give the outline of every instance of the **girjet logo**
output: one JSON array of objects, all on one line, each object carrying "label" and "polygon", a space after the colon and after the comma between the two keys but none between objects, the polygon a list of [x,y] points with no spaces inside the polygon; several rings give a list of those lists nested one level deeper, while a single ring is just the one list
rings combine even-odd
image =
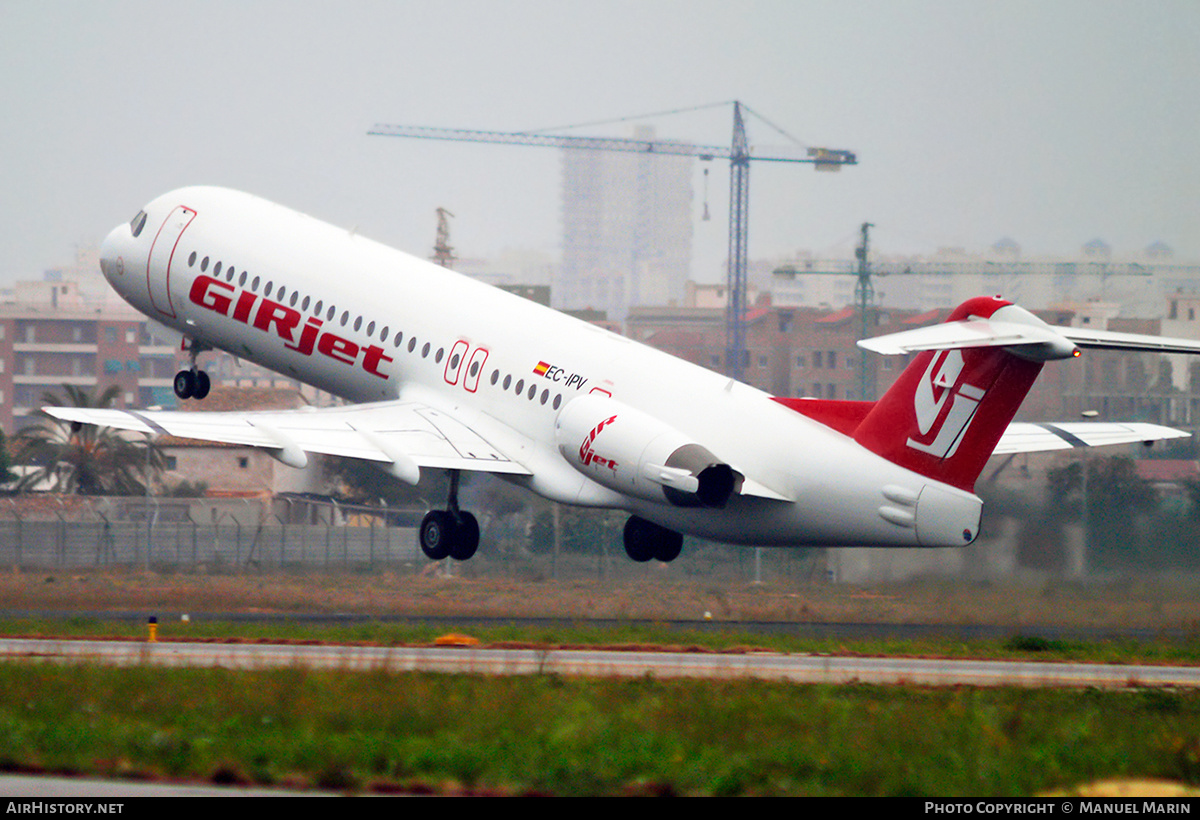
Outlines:
[{"label": "girjet logo", "polygon": [[618,468],[615,460],[605,458],[596,454],[591,446],[601,431],[615,422],[617,416],[613,415],[597,424],[584,439],[579,449],[579,458],[583,467],[593,463],[605,466],[614,471]]},{"label": "girjet logo", "polygon": [[911,448],[941,458],[947,458],[954,455],[963,439],[977,409],[985,394],[985,389],[959,381],[963,378],[964,360],[962,350],[954,349],[935,354],[917,387],[914,398],[914,408],[921,439],[908,438],[906,444]]},{"label": "girjet logo", "polygon": [[311,315],[305,320],[300,312],[283,304],[205,275],[199,275],[193,282],[189,292],[189,299],[193,304],[248,325],[267,333],[272,333],[284,342],[284,347],[310,357],[314,351],[345,365],[360,367],[372,375],[386,380],[390,376],[380,369],[384,362],[392,362],[393,358],[386,355],[384,349],[377,345],[362,345],[323,329],[323,320]]}]

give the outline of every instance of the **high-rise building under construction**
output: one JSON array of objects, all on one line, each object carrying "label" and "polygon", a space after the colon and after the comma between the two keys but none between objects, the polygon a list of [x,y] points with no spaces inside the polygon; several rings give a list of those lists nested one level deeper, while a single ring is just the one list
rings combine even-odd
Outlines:
[{"label": "high-rise building under construction", "polygon": [[[692,239],[692,186],[693,158],[649,153],[628,153],[567,149],[562,151],[562,261],[553,289],[554,306],[564,309],[593,309],[606,311],[610,319],[621,321],[632,304],[681,304],[690,274]],[[653,128],[641,127],[634,132],[637,139],[654,139]]]}]

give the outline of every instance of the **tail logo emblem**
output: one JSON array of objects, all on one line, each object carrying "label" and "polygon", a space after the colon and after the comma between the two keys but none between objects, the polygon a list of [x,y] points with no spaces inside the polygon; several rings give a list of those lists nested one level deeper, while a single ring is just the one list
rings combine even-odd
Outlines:
[{"label": "tail logo emblem", "polygon": [[[985,389],[963,382],[964,359],[961,350],[953,349],[935,355],[917,386],[914,398],[914,407],[920,439],[907,438],[907,447],[941,458],[948,458],[954,455],[963,439],[979,405],[985,394]],[[946,404],[950,404],[949,410],[944,412]]]}]

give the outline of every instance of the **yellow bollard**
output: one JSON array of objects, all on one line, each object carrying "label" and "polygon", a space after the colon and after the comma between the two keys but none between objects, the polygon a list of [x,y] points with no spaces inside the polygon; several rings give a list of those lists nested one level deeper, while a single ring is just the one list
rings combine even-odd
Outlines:
[{"label": "yellow bollard", "polygon": [[149,633],[148,638],[148,642],[156,642],[157,638],[157,620],[156,616],[150,616],[148,620],[148,627]]}]

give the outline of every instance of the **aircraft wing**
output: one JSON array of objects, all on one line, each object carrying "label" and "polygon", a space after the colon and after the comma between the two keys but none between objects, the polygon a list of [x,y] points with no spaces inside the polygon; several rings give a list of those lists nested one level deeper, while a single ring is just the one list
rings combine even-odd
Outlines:
[{"label": "aircraft wing", "polygon": [[1057,424],[1047,423],[1011,423],[993,451],[993,455],[1036,452],[1083,447],[1111,445],[1141,442],[1147,444],[1159,440],[1188,437],[1188,433],[1159,425],[1144,423],[1077,422]]},{"label": "aircraft wing", "polygon": [[255,412],[196,412],[44,407],[44,411],[59,419],[134,431],[154,436],[165,435],[265,448],[286,464],[299,468],[306,465],[308,452],[378,461],[396,476],[414,485],[419,480],[419,468],[458,469],[529,476],[532,472],[500,451],[475,431],[441,411],[415,401],[393,401],[329,408]]}]

